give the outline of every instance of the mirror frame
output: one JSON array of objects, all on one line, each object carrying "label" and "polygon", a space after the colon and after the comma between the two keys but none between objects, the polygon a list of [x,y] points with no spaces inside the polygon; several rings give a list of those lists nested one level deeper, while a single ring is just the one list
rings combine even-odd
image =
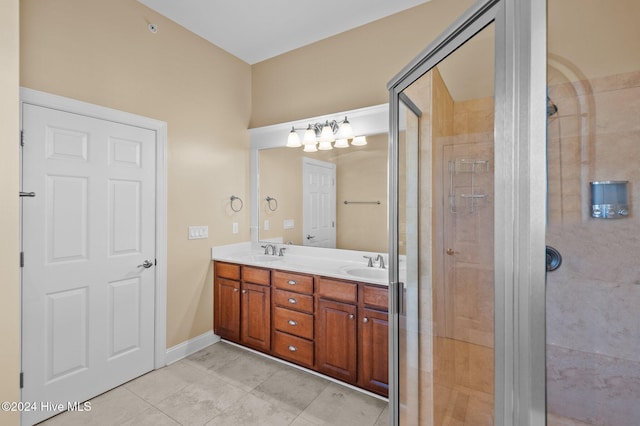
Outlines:
[{"label": "mirror frame", "polygon": [[347,116],[359,135],[367,136],[389,132],[389,103],[373,106],[287,122],[249,129],[250,141],[250,235],[251,243],[257,243],[259,239],[259,179],[260,175],[259,164],[259,150],[266,149],[285,147],[288,135],[292,127],[301,128],[306,128],[309,123],[322,122],[328,120],[341,120]]}]

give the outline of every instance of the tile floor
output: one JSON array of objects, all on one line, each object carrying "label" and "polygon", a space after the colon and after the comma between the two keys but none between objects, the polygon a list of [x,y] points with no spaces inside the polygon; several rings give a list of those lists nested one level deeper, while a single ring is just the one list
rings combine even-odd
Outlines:
[{"label": "tile floor", "polygon": [[93,399],[90,412],[63,413],[40,424],[42,426],[74,426],[151,425],[155,426],[174,425],[240,426],[244,425],[305,426],[321,425],[378,426],[388,425],[388,404],[384,401],[225,343],[221,341],[169,366],[149,373]]}]

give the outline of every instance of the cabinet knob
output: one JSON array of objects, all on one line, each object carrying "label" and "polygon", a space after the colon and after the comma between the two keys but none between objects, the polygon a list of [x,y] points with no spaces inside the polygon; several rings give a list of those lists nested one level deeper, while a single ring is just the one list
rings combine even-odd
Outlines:
[{"label": "cabinet knob", "polygon": [[236,288],[235,287],[233,291],[235,292],[237,292],[240,291]]},{"label": "cabinet knob", "polygon": [[288,284],[291,285],[295,285],[298,283],[294,280],[288,280]]},{"label": "cabinet knob", "polygon": [[292,304],[296,304],[297,302],[298,301],[294,298],[290,298],[289,297],[288,302]]},{"label": "cabinet knob", "polygon": [[369,321],[369,320],[366,316],[363,320],[363,323],[368,323]]},{"label": "cabinet knob", "polygon": [[355,319],[354,318],[354,315],[352,314],[350,314],[348,318],[351,320]]},{"label": "cabinet knob", "polygon": [[245,294],[248,292],[246,290],[242,290],[242,293]]},{"label": "cabinet knob", "polygon": [[292,352],[296,352],[297,351],[297,347],[293,346],[294,345],[289,345],[288,348],[288,350]]},{"label": "cabinet knob", "polygon": [[298,323],[294,320],[288,320],[288,324],[292,326],[296,326],[297,324]]}]

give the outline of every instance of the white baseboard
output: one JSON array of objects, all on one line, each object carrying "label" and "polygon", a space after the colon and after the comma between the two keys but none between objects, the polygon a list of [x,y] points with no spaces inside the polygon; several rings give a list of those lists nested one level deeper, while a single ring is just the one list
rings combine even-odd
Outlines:
[{"label": "white baseboard", "polygon": [[167,349],[166,354],[166,364],[168,365],[178,361],[208,346],[221,340],[219,336],[215,335],[211,330],[205,333]]}]

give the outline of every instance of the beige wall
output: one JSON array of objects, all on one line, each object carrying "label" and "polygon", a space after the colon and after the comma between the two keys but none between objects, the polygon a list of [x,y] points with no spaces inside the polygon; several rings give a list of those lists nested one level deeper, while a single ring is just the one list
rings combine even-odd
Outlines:
[{"label": "beige wall", "polygon": [[[0,352],[0,401],[20,401],[19,381],[20,361],[20,290],[18,258],[19,246],[18,220],[19,216],[18,193],[19,189],[18,172],[19,157],[18,144],[19,125],[18,108],[19,94],[18,90],[19,70],[19,0],[5,0],[0,3],[0,67],[0,182],[0,242],[0,269],[1,273],[0,286],[0,334],[2,341]],[[19,425],[19,413],[8,413],[0,410],[0,425]]]},{"label": "beige wall", "polygon": [[[168,122],[168,223],[167,346],[171,347],[212,329],[212,281],[210,246],[249,240],[249,208],[246,204],[242,212],[234,213],[229,209],[229,197],[233,194],[247,200],[249,192],[249,151],[247,130],[250,112],[251,67],[133,0],[92,1],[80,0],[24,0],[20,2],[21,34],[21,62],[20,85],[161,120]],[[209,225],[209,239],[187,241],[188,225]],[[158,32],[154,35],[146,27],[151,21],[159,26]],[[239,222],[240,234],[232,234],[232,222]]]},{"label": "beige wall", "polygon": [[385,103],[389,100],[386,83],[416,56],[456,18],[474,2],[470,0],[451,1],[447,0],[433,0],[422,5],[343,33],[254,65],[252,73],[252,107],[251,128]]},{"label": "beige wall", "polygon": [[[337,162],[337,244],[338,248],[353,250],[359,250],[383,253],[388,253],[388,205],[387,201],[388,185],[387,173],[388,155],[388,134],[367,136],[368,144],[362,147],[352,147],[345,154],[340,156]],[[381,204],[344,204],[344,200],[351,201],[380,201]]]}]

